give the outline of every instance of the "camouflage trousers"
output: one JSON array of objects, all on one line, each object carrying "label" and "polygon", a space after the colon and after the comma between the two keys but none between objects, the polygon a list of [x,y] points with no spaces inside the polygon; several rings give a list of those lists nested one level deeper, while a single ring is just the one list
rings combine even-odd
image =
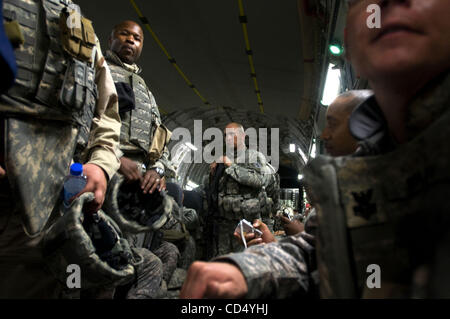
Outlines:
[{"label": "camouflage trousers", "polygon": [[177,266],[178,261],[180,257],[180,253],[177,247],[173,244],[166,241],[162,241],[159,247],[152,252],[161,260],[162,264],[163,274],[163,278],[166,282],[168,284]]},{"label": "camouflage trousers", "polygon": [[7,179],[0,180],[0,272],[1,276],[0,285],[0,299],[9,298],[20,299],[43,298],[61,298],[63,293],[63,288],[46,267],[42,253],[41,246],[42,235],[32,238],[28,237],[24,232],[19,212],[15,209],[15,205],[12,199]]},{"label": "camouflage trousers", "polygon": [[178,264],[179,267],[183,269],[187,270],[191,264],[195,261],[196,257],[196,243],[193,237],[189,236],[188,240],[183,240],[176,243],[178,248],[180,252],[180,258]]},{"label": "camouflage trousers", "polygon": [[234,235],[234,231],[236,227],[240,220],[220,220],[215,222],[214,238],[209,238],[206,240],[211,241],[212,245],[211,249],[213,253],[211,258],[224,255],[233,252],[239,252],[244,250],[244,246]]},{"label": "camouflage trousers", "polygon": [[136,267],[136,279],[125,297],[128,299],[149,299],[160,298],[164,293],[161,289],[161,285],[163,277],[163,265],[160,259],[154,254],[147,249],[143,248],[133,248],[144,258],[143,263]]}]

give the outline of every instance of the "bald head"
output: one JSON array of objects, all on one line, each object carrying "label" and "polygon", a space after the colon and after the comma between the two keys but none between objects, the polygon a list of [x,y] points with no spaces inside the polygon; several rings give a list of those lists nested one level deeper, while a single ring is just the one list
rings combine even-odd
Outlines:
[{"label": "bald head", "polygon": [[373,94],[371,90],[356,90],[352,91],[348,91],[338,96],[328,108],[326,116],[326,125],[320,137],[325,143],[325,147],[328,153],[332,156],[342,156],[351,154],[356,150],[357,144],[356,140],[351,135],[349,129],[348,122],[350,115],[356,106],[360,104]]},{"label": "bald head", "polygon": [[137,23],[133,21],[128,20],[119,23],[113,27],[110,37],[109,42],[110,50],[114,52],[124,63],[132,64],[136,62],[140,56],[142,51],[143,45],[144,36],[142,28]]},{"label": "bald head", "polygon": [[342,111],[350,115],[354,108],[363,102],[369,97],[373,95],[373,91],[369,90],[350,90],[352,91],[347,91],[338,96],[332,103],[329,107],[328,111],[335,109],[342,109]]},{"label": "bald head", "polygon": [[233,145],[234,149],[240,149],[244,147],[245,147],[245,134],[243,126],[241,124],[234,122],[230,122],[225,128],[225,141],[227,145]]}]

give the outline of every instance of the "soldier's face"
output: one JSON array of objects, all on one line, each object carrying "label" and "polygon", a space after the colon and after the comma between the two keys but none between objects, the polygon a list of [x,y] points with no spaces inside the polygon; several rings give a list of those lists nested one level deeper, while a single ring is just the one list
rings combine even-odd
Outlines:
[{"label": "soldier's face", "polygon": [[232,146],[236,149],[240,148],[244,145],[245,141],[245,135],[241,130],[240,128],[232,127],[227,127],[225,130],[225,141],[227,145]]},{"label": "soldier's face", "polygon": [[117,54],[122,61],[129,64],[132,64],[137,61],[137,60],[141,54],[143,46],[143,34],[142,30],[139,25],[132,23],[125,23],[116,30],[113,35],[110,42],[110,50]]},{"label": "soldier's face", "polygon": [[327,111],[326,118],[326,125],[320,137],[324,142],[327,153],[332,156],[342,156],[351,154],[355,152],[357,145],[355,140],[350,133],[348,124],[350,113],[343,105],[350,102],[351,98],[343,98],[341,97],[331,104]]},{"label": "soldier's face", "polygon": [[[404,80],[413,77],[428,77],[428,81],[450,67],[450,0],[352,0],[350,6],[347,18],[346,35],[346,41],[347,57],[359,75],[372,81],[400,80]],[[369,4],[378,4],[381,9],[381,28],[369,28],[366,21],[374,12],[366,12]]]}]

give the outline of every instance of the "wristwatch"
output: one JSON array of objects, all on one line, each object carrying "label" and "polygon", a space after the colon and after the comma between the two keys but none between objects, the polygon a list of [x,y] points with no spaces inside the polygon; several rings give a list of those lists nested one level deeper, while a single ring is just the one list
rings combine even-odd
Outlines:
[{"label": "wristwatch", "polygon": [[153,167],[149,169],[154,170],[155,170],[161,178],[164,176],[164,169],[159,167]]}]

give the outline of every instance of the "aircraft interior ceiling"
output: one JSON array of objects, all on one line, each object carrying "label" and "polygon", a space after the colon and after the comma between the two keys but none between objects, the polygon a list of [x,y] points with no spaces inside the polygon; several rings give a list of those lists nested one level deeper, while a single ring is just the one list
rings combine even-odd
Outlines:
[{"label": "aircraft interior ceiling", "polygon": [[[167,0],[163,1],[147,0],[75,0],[81,7],[85,16],[92,20],[104,52],[107,48],[109,35],[113,26],[123,20],[137,21],[144,29],[144,47],[138,63],[143,69],[142,75],[153,94],[160,109],[164,123],[172,131],[178,127],[188,128],[193,136],[194,120],[202,120],[202,128],[215,127],[223,129],[226,124],[232,121],[241,123],[246,128],[279,128],[279,143],[280,165],[292,168],[299,173],[306,162],[299,152],[289,153],[289,145],[294,144],[308,157],[315,139],[320,131],[326,109],[320,102],[330,56],[327,52],[330,41],[342,42],[343,22],[343,1],[325,0],[283,0],[279,1],[257,0]],[[196,184],[207,170],[207,164],[180,165],[179,174],[185,183],[188,175]],[[346,64],[340,59],[334,62],[345,70]],[[169,147],[176,145],[173,140]],[[321,142],[317,142],[318,152]]]}]

